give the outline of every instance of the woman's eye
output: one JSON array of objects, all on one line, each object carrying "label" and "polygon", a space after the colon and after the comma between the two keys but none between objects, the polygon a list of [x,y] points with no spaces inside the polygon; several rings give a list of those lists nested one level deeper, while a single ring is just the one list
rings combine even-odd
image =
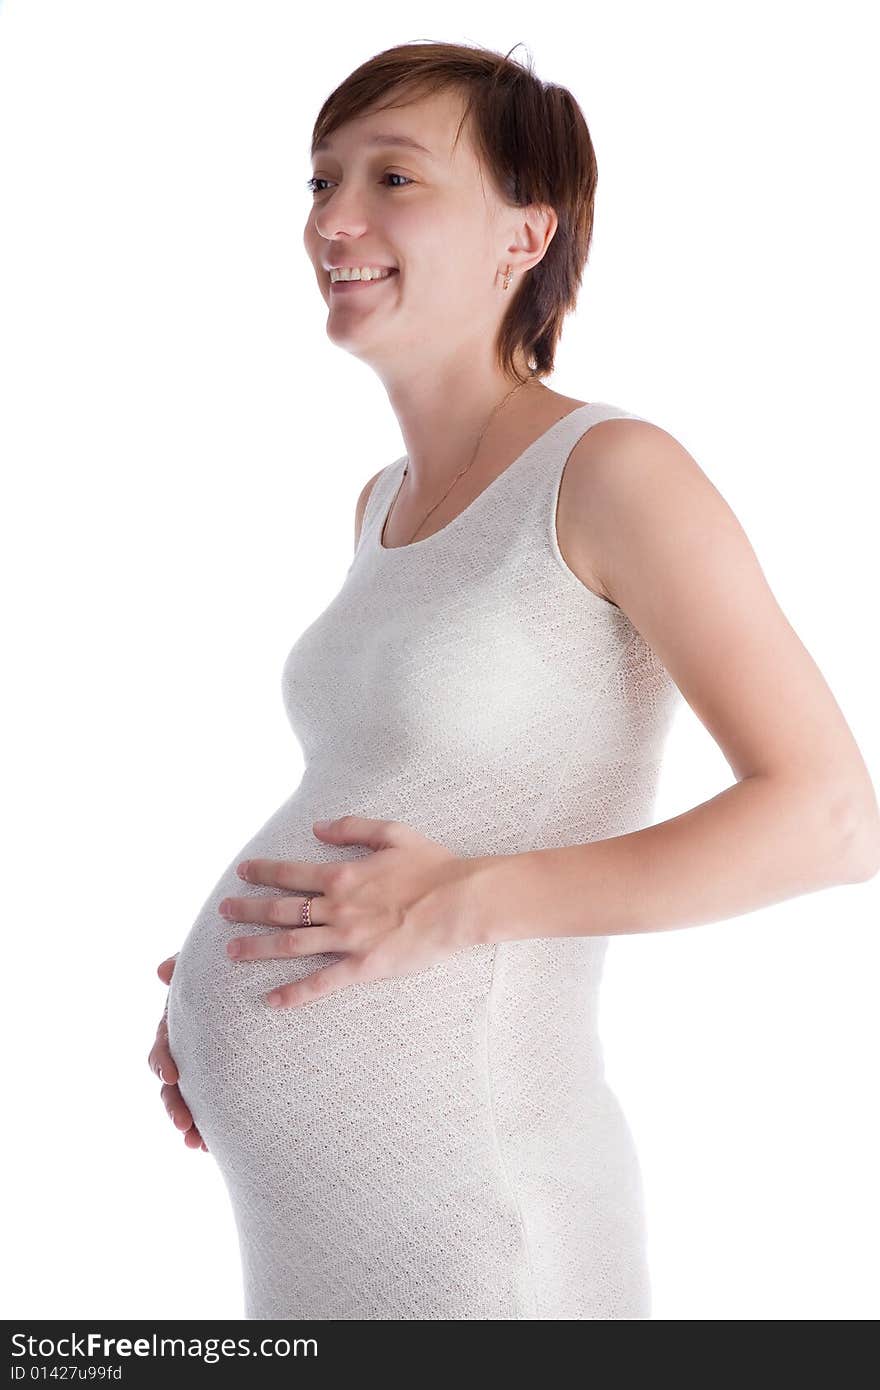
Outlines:
[{"label": "woman's eye", "polygon": [[[314,193],[325,191],[316,187],[317,184],[330,182],[320,176],[313,176],[306,181],[306,188]],[[382,176],[385,178],[402,179],[404,184],[396,184],[391,186],[396,188],[405,186],[414,182],[410,177],[390,172]]]}]

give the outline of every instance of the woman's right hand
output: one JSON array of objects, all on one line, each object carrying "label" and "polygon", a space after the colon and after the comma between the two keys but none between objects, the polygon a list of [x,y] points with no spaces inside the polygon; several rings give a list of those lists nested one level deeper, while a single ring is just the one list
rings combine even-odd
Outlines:
[{"label": "woman's right hand", "polygon": [[[148,1065],[163,1082],[161,1094],[164,1105],[176,1127],[183,1132],[186,1146],[192,1148],[200,1148],[207,1152],[207,1147],[194,1123],[193,1118],[181,1094],[178,1083],[179,1073],[170,1052],[167,1023],[167,1002],[158,1026],[155,1042],[148,1056]],[[176,961],[176,955],[162,961],[158,968],[158,976],[166,985],[170,984]]]}]

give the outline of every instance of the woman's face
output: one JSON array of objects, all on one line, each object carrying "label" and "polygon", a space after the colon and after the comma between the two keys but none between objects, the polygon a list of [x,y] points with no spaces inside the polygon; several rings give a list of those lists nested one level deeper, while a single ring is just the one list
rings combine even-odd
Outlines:
[{"label": "woman's face", "polygon": [[[340,126],[313,156],[313,203],[303,237],[328,309],[327,331],[331,341],[367,361],[384,376],[398,377],[449,359],[450,354],[462,349],[470,361],[494,339],[509,298],[500,292],[504,265],[513,263],[518,209],[506,208],[487,175],[483,178],[466,127],[453,151],[453,143],[464,108],[458,93],[443,93],[362,117]],[[329,264],[394,267],[388,278],[340,291],[330,285]],[[401,135],[421,144],[427,152],[393,141]]]}]

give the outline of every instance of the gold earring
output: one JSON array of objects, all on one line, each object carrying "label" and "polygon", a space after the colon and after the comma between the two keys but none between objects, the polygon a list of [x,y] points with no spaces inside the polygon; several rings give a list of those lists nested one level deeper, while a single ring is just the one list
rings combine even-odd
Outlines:
[{"label": "gold earring", "polygon": [[508,264],[504,277],[503,288],[505,291],[509,289],[511,276],[511,268]]}]

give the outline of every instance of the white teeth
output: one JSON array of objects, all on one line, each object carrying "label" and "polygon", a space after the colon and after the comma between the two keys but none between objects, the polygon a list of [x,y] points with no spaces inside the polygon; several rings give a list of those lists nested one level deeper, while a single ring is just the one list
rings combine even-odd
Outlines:
[{"label": "white teeth", "polygon": [[349,267],[337,269],[331,269],[330,274],[331,284],[338,281],[361,280],[367,280],[385,278],[392,273],[388,267],[367,267]]}]

